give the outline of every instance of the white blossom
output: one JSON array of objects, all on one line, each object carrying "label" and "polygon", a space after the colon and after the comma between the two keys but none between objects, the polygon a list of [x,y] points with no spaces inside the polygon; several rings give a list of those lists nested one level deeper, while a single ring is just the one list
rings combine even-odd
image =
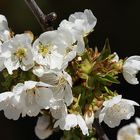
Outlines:
[{"label": "white blossom", "polygon": [[67,37],[63,37],[67,34],[63,35],[62,34],[64,33],[61,33],[56,30],[54,31],[52,31],[46,32],[40,35],[40,37],[35,41],[33,45],[34,59],[38,64],[46,66],[48,69],[58,71],[64,70],[67,66],[69,61],[71,61],[76,56],[76,52],[74,51],[69,51],[68,47],[71,47],[73,42],[71,42],[70,34],[68,39],[68,34]]},{"label": "white blossom", "polygon": [[53,92],[54,96],[54,97],[56,100],[60,99],[61,101],[63,98],[68,107],[73,101],[73,97],[71,88],[72,86],[72,80],[71,76],[66,72],[64,71],[62,72],[54,73],[50,73],[43,75],[44,76],[40,78],[41,80],[42,81],[51,85],[53,85],[53,87],[51,88]]},{"label": "white blossom", "polygon": [[123,68],[123,75],[126,81],[129,83],[134,85],[139,83],[138,78],[137,80],[136,75],[140,69],[140,56],[132,56],[127,59],[126,60],[124,63]]},{"label": "white blossom", "polygon": [[49,137],[51,134],[52,136],[53,130],[52,128],[49,128],[50,122],[51,124],[50,116],[46,116],[48,115],[39,117],[37,123],[35,127],[35,133],[38,137],[40,139],[45,139]]},{"label": "white blossom", "polygon": [[[67,108],[65,104],[63,103],[65,102],[60,101],[59,104],[59,106],[58,106],[54,108],[55,107],[51,108],[50,107],[50,111],[53,118],[58,119],[59,119],[67,115]],[[57,104],[58,104],[58,103],[57,102]]]},{"label": "white blossom", "polygon": [[33,39],[29,33],[24,33],[26,34],[19,34],[17,35],[13,38],[3,43],[1,48],[2,50],[2,52],[1,57],[5,59],[4,62],[4,64],[7,69],[10,75],[11,74],[12,74],[14,69],[15,70],[19,68],[19,67],[24,71],[26,71],[33,67],[34,64],[32,51],[31,48],[32,39]]},{"label": "white blossom", "polygon": [[138,133],[138,128],[136,124],[135,123],[131,123],[131,124],[125,126],[121,128],[118,132],[117,136],[117,140],[140,140],[140,135]]},{"label": "white blossom", "polygon": [[0,96],[0,110],[4,110],[4,115],[9,119],[17,120],[19,117],[21,112],[20,108],[20,104],[18,104],[18,102],[14,97],[14,93],[12,92],[3,92],[5,93],[1,93]]},{"label": "white blossom", "polygon": [[66,20],[63,20],[60,24],[58,29],[59,31],[63,31],[66,30],[64,31],[68,30],[69,33],[75,38],[76,42],[73,43],[76,43],[75,47],[74,45],[72,49],[74,49],[78,55],[82,55],[83,51],[84,53],[85,48],[85,44],[83,39],[83,35],[81,33],[77,32],[78,31],[74,29],[75,25],[75,24],[70,22]]},{"label": "white blossom", "polygon": [[77,44],[77,46],[75,48],[76,52],[80,55],[84,52],[85,46],[84,40],[83,38],[88,35],[92,30],[93,32],[93,29],[96,24],[97,20],[96,18],[91,11],[86,9],[84,12],[77,12],[71,15],[70,14],[69,21],[65,20],[62,21],[59,26],[58,30],[62,31],[67,30],[70,32],[75,39]]},{"label": "white blossom", "polygon": [[82,33],[83,35],[84,36],[91,32],[95,26],[97,21],[96,17],[94,16],[91,10],[85,9],[84,12],[75,12],[75,13],[70,15],[69,20],[71,22],[75,24],[75,25],[74,29]]},{"label": "white blossom", "polygon": [[0,40],[3,42],[8,40],[9,38],[10,40],[10,33],[7,20],[5,16],[0,14]]},{"label": "white blossom", "polygon": [[3,110],[5,111],[3,112],[7,112],[5,116],[8,118],[13,119],[15,120],[19,118],[19,117],[21,113],[22,117],[27,116],[25,115],[32,116],[37,116],[39,113],[41,109],[48,109],[51,107],[56,107],[57,105],[56,101],[53,97],[53,94],[51,89],[48,87],[52,86],[41,82],[30,81],[26,81],[24,84],[20,83],[15,86],[12,91],[13,92],[5,92],[0,94],[0,109]]},{"label": "white blossom", "polygon": [[121,128],[118,132],[117,136],[117,140],[127,140],[125,139],[130,140],[128,139],[132,140],[130,139],[136,140],[140,140],[139,127],[140,129],[140,119],[138,118],[135,119],[136,123],[132,123]]},{"label": "white blossom", "polygon": [[100,111],[99,118],[99,122],[101,123],[103,121],[110,127],[112,128],[117,126],[121,123],[119,122],[124,119],[127,120],[131,118],[131,116],[133,116],[135,111],[134,106],[134,105],[139,106],[139,104],[135,102],[130,100],[122,99],[122,97],[123,96],[119,95],[117,96],[116,96],[109,100],[105,101],[104,100],[103,106],[104,106],[102,110]]},{"label": "white blossom", "polygon": [[85,135],[89,135],[88,128],[82,116],[80,115],[71,114],[67,114],[66,116],[60,119],[55,122],[54,127],[55,128],[59,126],[61,130],[70,130],[72,128],[76,127],[78,125],[80,128],[84,136]]}]

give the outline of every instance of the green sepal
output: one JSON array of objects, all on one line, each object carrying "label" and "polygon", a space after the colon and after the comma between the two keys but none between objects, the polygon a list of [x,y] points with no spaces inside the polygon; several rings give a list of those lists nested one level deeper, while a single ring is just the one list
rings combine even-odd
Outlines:
[{"label": "green sepal", "polygon": [[116,79],[117,78],[111,75],[107,75],[105,76],[98,76],[97,80],[104,84],[111,83],[120,84],[120,82]]},{"label": "green sepal", "polygon": [[99,61],[102,60],[106,59],[111,53],[110,45],[109,42],[108,37],[105,42],[105,44],[103,50],[102,50],[100,55],[97,60]]}]

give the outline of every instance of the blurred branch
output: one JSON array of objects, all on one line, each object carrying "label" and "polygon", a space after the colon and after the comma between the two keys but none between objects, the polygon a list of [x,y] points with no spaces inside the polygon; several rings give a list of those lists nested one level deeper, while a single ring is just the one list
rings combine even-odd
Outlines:
[{"label": "blurred branch", "polygon": [[93,126],[96,130],[98,138],[98,140],[109,140],[109,139],[103,129],[99,123],[98,119],[95,119],[93,125]]},{"label": "blurred branch", "polygon": [[53,21],[57,18],[57,16],[55,12],[52,12],[46,15],[44,14],[35,1],[36,0],[25,0],[26,3],[36,18],[41,26],[41,27],[43,30],[44,31],[53,30],[53,26],[52,25]]}]

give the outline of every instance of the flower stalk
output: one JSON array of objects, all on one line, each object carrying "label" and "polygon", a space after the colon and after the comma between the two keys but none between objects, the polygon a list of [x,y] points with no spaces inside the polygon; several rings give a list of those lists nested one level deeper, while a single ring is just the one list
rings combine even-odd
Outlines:
[{"label": "flower stalk", "polygon": [[103,129],[99,123],[97,119],[95,119],[93,125],[93,126],[96,130],[96,132],[98,136],[98,140],[109,140],[109,139]]},{"label": "flower stalk", "polygon": [[52,25],[53,21],[57,18],[57,16],[55,12],[52,12],[48,14],[47,15],[42,12],[44,11],[42,11],[34,0],[25,0],[26,3],[36,18],[40,25],[44,32],[45,31],[53,30],[53,26]]}]

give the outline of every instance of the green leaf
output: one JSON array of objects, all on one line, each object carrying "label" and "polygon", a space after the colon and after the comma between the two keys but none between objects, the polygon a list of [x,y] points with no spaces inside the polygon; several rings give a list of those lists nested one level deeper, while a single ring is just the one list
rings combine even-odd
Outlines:
[{"label": "green leaf", "polygon": [[103,60],[107,58],[111,53],[110,45],[109,42],[108,37],[105,42],[105,44],[103,50],[102,49],[101,54],[97,60]]},{"label": "green leaf", "polygon": [[105,84],[109,82],[110,83],[120,84],[120,82],[116,79],[117,78],[110,75],[107,75],[103,77],[99,76],[98,79],[100,81]]},{"label": "green leaf", "polygon": [[110,75],[106,75],[105,78],[109,80],[109,81],[113,83],[120,84],[120,81],[117,80],[116,77],[114,77]]}]

